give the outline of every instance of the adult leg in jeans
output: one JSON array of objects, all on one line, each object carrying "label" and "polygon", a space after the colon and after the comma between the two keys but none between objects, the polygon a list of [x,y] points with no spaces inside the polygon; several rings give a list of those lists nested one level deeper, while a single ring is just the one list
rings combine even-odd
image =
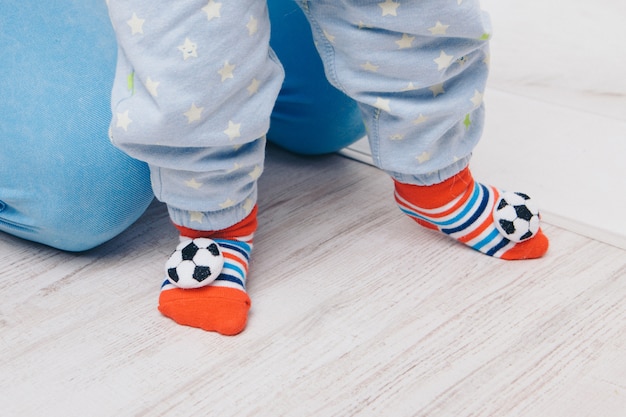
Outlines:
[{"label": "adult leg in jeans", "polygon": [[110,118],[110,87],[112,83],[116,49],[114,35],[106,14],[106,8],[101,0],[39,2],[35,0],[3,0],[0,6],[0,118],[0,231],[69,251],[82,251],[101,244],[123,231],[141,215],[153,198],[146,165],[129,157],[111,145],[107,135]]}]

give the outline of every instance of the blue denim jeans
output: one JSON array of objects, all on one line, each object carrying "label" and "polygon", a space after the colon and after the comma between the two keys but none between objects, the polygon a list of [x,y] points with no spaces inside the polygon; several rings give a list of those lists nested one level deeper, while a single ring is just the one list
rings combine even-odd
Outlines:
[{"label": "blue denim jeans", "polygon": [[38,1],[2,0],[0,9],[0,230],[20,237],[63,249],[73,251],[89,249],[119,234],[138,218],[153,198],[147,178],[148,170],[146,165],[129,157],[112,146],[106,137],[110,119],[109,100],[115,54],[114,34],[109,23],[104,2],[96,0],[42,2]]}]

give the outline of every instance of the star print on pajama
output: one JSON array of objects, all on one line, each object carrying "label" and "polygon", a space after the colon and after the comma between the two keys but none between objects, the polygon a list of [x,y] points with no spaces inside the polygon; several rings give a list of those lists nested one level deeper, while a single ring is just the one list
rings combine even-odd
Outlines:
[{"label": "star print on pajama", "polygon": [[481,100],[487,77],[489,20],[476,1],[430,0],[416,2],[397,0],[362,2],[346,0],[300,1],[312,24],[315,38],[332,83],[361,104],[375,164],[400,182],[424,185],[438,183],[462,170],[468,163],[470,155],[482,132],[484,109]]},{"label": "star print on pajama", "polygon": [[240,1],[235,4],[214,0],[196,0],[175,3],[162,1],[152,2],[108,0],[109,11],[119,44],[117,74],[112,96],[113,116],[110,132],[112,142],[129,154],[149,164],[155,196],[167,204],[172,220],[178,225],[203,230],[217,230],[226,228],[243,219],[250,213],[256,203],[257,181],[263,170],[265,135],[269,126],[270,113],[283,79],[282,68],[269,47],[269,22],[265,2],[253,0]]},{"label": "star print on pajama", "polygon": [[[217,0],[199,0],[180,3],[125,1],[109,0],[109,8],[120,46],[120,56],[113,94],[113,120],[111,130],[112,141],[128,153],[150,164],[155,195],[167,203],[173,220],[178,224],[208,229],[227,227],[247,216],[251,202],[256,202],[256,180],[263,167],[263,147],[271,110],[282,81],[282,70],[268,45],[269,25],[264,1],[249,0],[235,4]],[[488,53],[484,35],[490,31],[488,21],[475,1],[442,0],[415,2],[389,0],[370,2],[342,0],[299,1],[312,24],[315,39],[330,76],[330,81],[361,104],[375,163],[398,181],[426,185],[439,182],[464,168],[482,130],[483,106],[476,98],[483,95],[488,67]],[[133,79],[133,89],[121,82],[131,74]],[[192,177],[199,186],[187,187]]]}]

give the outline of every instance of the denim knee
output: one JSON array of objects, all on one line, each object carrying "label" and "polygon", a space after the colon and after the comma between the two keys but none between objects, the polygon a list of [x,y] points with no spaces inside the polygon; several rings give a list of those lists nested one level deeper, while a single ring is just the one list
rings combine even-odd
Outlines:
[{"label": "denim knee", "polygon": [[[12,176],[0,186],[0,231],[56,248],[69,251],[84,251],[100,245],[121,233],[140,217],[153,199],[147,166],[140,162],[130,159],[110,145],[108,157],[103,158],[101,154],[86,160],[84,164],[78,165],[69,157],[69,163],[61,170],[51,168],[46,171],[46,166],[35,167],[17,176]],[[28,177],[38,177],[31,181]]]},{"label": "denim knee", "polygon": [[61,249],[73,251],[87,250],[110,239],[120,233],[140,216],[152,199],[148,170],[144,164],[130,158],[110,144],[107,133],[111,115],[109,98],[115,68],[116,44],[104,3],[100,0],[42,2],[33,0],[3,0],[0,6],[0,16],[9,16],[1,22],[6,26],[0,33],[0,60],[3,64],[3,75],[0,79],[0,221],[0,231]]}]

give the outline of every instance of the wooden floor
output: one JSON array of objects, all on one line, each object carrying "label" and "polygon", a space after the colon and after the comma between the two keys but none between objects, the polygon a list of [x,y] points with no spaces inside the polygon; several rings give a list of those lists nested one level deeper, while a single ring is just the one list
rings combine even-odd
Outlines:
[{"label": "wooden floor", "polygon": [[337,156],[303,159],[270,147],[266,172],[261,180],[260,221],[248,290],[254,301],[247,330],[237,337],[224,337],[178,326],[158,313],[156,306],[163,264],[177,240],[163,206],[154,204],[139,222],[121,236],[88,254],[68,254],[0,234],[0,415],[10,417],[53,416],[429,416],[620,417],[626,414],[626,251],[549,225],[544,227],[553,244],[547,257],[537,261],[507,262],[483,256],[413,223],[394,207],[389,177],[369,166]]}]

